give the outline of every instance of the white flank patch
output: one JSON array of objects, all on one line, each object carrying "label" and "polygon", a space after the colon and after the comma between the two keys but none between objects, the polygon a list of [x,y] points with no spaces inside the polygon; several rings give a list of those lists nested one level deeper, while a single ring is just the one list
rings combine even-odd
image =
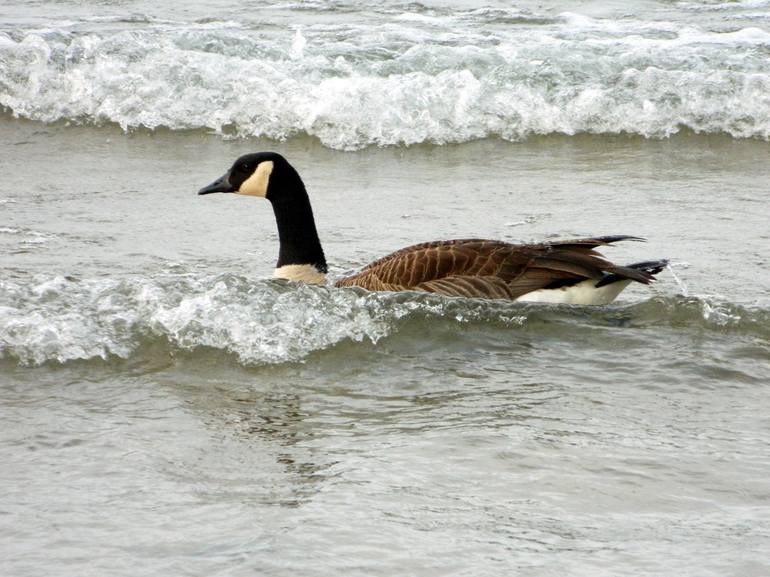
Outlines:
[{"label": "white flank patch", "polygon": [[274,165],[273,161],[264,161],[259,163],[254,172],[250,177],[241,184],[237,192],[240,194],[262,197],[266,196],[269,180]]},{"label": "white flank patch", "polygon": [[619,281],[597,288],[595,286],[599,279],[589,279],[572,286],[555,289],[542,289],[526,293],[515,300],[521,302],[529,302],[559,304],[592,305],[610,304],[631,281],[627,280]]},{"label": "white flank patch", "polygon": [[315,266],[307,264],[293,264],[281,266],[275,269],[273,277],[294,281],[303,282],[311,284],[325,284],[325,274],[319,271]]}]

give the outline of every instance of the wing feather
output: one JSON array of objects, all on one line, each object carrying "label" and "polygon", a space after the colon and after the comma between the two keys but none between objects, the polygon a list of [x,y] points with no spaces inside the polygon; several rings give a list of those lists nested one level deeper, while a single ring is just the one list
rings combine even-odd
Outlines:
[{"label": "wing feather", "polygon": [[414,287],[418,290],[441,294],[447,296],[458,296],[470,298],[511,299],[516,298],[507,283],[498,277],[490,276],[451,276],[426,282]]},{"label": "wing feather", "polygon": [[534,290],[569,285],[588,279],[602,279],[607,273],[645,283],[652,281],[652,275],[645,270],[614,265],[593,249],[622,240],[643,240],[636,237],[624,236],[605,236],[600,237],[521,245],[489,240],[473,239],[438,241],[410,246],[375,261],[356,274],[338,281],[336,286],[358,286],[371,290],[397,291],[402,290],[420,290],[452,296],[513,299]]}]

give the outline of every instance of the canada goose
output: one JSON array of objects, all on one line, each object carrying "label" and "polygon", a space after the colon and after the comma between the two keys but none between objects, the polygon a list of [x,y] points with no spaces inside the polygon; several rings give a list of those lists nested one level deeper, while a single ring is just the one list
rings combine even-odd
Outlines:
[{"label": "canada goose", "polygon": [[[623,266],[613,264],[595,251],[596,247],[624,240],[643,240],[632,236],[604,236],[592,238],[519,245],[499,241],[474,239],[435,241],[407,247],[373,262],[357,273],[336,282],[337,287],[356,286],[375,291],[418,290],[453,296],[571,304],[605,304],[611,302],[633,280],[647,285],[668,264],[666,260],[650,261]],[[242,155],[222,177],[199,191],[200,195],[218,192],[227,192],[266,198],[271,202],[276,218],[280,242],[279,255],[274,277],[319,284],[325,283],[327,265],[317,232],[308,195],[299,174],[281,155],[271,152]]]}]

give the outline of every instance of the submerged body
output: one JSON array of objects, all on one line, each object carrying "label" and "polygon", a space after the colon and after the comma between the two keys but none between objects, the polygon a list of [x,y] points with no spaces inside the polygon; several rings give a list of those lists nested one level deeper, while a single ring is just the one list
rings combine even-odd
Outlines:
[{"label": "submerged body", "polygon": [[641,263],[624,267],[612,264],[594,249],[599,246],[622,240],[641,240],[626,236],[615,236],[559,241],[538,244],[518,245],[499,241],[476,239],[441,241],[420,244],[402,249],[369,265],[358,273],[337,282],[335,286],[359,286],[370,290],[387,291],[417,290],[457,297],[503,299],[520,301],[574,304],[608,304],[633,280],[648,284],[666,263],[662,261]]},{"label": "submerged body", "polygon": [[[466,239],[429,242],[407,247],[371,263],[359,272],[336,282],[337,287],[355,286],[374,291],[424,291],[455,297],[502,299],[533,302],[580,304],[608,304],[632,281],[649,284],[667,261],[650,261],[623,266],[613,264],[596,251],[597,247],[624,240],[643,240],[632,236],[606,236],[592,238],[519,245],[494,240]],[[275,153],[257,153],[240,157],[226,174],[198,193],[230,192],[266,198],[271,202],[275,213],[280,243],[279,256],[274,276],[288,280],[319,284],[326,283],[327,265],[317,232],[307,192],[296,170],[281,156]]]}]

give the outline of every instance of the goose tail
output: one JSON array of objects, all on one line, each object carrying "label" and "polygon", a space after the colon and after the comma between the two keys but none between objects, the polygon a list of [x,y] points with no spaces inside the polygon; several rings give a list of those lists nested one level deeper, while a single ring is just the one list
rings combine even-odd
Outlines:
[{"label": "goose tail", "polygon": [[[621,268],[637,271],[642,275],[642,280],[635,278],[634,279],[645,284],[649,284],[655,281],[655,276],[663,270],[668,264],[668,260],[663,259],[652,261],[645,261],[626,265]],[[628,276],[614,273],[607,273],[596,285],[596,289],[619,281],[628,280]]]}]

